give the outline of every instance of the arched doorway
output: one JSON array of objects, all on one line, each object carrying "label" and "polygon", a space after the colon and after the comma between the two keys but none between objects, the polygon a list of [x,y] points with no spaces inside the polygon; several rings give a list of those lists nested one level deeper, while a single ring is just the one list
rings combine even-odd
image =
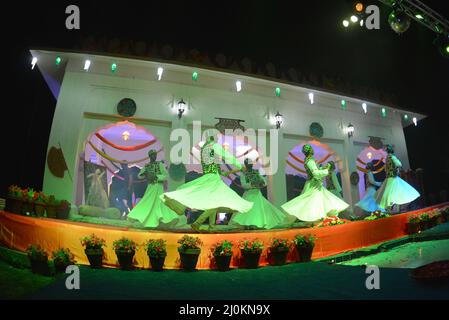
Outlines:
[{"label": "arched doorway", "polygon": [[99,175],[101,186],[107,195],[108,206],[118,208],[122,214],[127,214],[143,196],[146,188],[146,180],[137,178],[139,171],[148,161],[148,151],[154,148],[158,153],[158,161],[165,158],[162,143],[146,128],[127,121],[121,121],[98,128],[89,134],[85,142],[81,162],[82,188],[76,189],[83,194],[77,199],[82,199],[82,204],[94,206],[99,206],[97,201],[90,195],[94,178]]},{"label": "arched doorway", "polygon": [[335,162],[336,168],[336,174],[341,186],[341,177],[340,173],[342,169],[342,161],[335,151],[327,145],[316,140],[312,140],[307,142],[296,145],[295,147],[288,152],[286,159],[285,173],[286,177],[287,201],[289,201],[297,196],[302,192],[307,176],[304,166],[304,154],[302,153],[302,149],[305,144],[310,144],[314,150],[314,157],[318,166],[323,165],[331,161]]}]

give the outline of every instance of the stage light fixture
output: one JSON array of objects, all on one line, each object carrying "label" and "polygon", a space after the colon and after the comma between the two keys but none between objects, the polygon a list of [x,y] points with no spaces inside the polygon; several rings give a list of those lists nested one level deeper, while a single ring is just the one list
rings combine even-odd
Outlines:
[{"label": "stage light fixture", "polygon": [[423,20],[425,18],[420,14],[416,14],[415,17],[420,20]]},{"label": "stage light fixture", "polygon": [[367,104],[366,103],[362,103],[362,107],[365,114],[367,113]]},{"label": "stage light fixture", "polygon": [[414,124],[416,127],[417,125],[417,118],[415,117],[414,116],[412,120]]},{"label": "stage light fixture", "polygon": [[280,97],[281,93],[281,90],[278,86],[275,90],[275,95],[278,97]]},{"label": "stage light fixture", "polygon": [[408,121],[408,115],[406,114],[405,113],[403,117],[405,121]]},{"label": "stage light fixture", "polygon": [[186,109],[186,104],[182,98],[181,99],[178,103],[178,117],[180,120],[182,116]]},{"label": "stage light fixture", "polygon": [[409,29],[411,22],[411,20],[409,16],[402,11],[400,10],[393,10],[390,14],[388,18],[388,22],[393,31],[394,31],[398,34],[401,34],[405,32]]},{"label": "stage light fixture", "polygon": [[192,73],[192,79],[193,81],[197,81],[199,76],[198,71],[197,73],[196,71]]},{"label": "stage light fixture", "polygon": [[308,95],[309,100],[311,104],[314,104],[314,93],[310,92]]},{"label": "stage light fixture", "polygon": [[437,47],[440,53],[443,57],[449,58],[449,34],[447,35],[441,34],[435,39],[434,43]]},{"label": "stage light fixture", "polygon": [[351,138],[353,136],[355,128],[354,127],[350,122],[347,128],[348,139],[349,138]]},{"label": "stage light fixture", "polygon": [[276,123],[276,127],[278,130],[281,126],[283,122],[283,117],[278,111],[275,116]]},{"label": "stage light fixture", "polygon": [[346,111],[346,101],[345,100],[341,100],[341,105],[342,109],[345,109]]},{"label": "stage light fixture", "polygon": [[360,25],[362,28],[364,24],[364,20],[362,18],[360,21]]},{"label": "stage light fixture", "polygon": [[38,60],[37,57],[33,57],[31,63],[31,67],[32,65],[31,69],[33,70],[35,68],[35,64],[36,65]]},{"label": "stage light fixture", "polygon": [[86,71],[88,71],[91,65],[91,61],[89,60],[85,60],[84,69]]},{"label": "stage light fixture", "polygon": [[158,81],[159,81],[161,80],[164,69],[162,67],[158,67],[157,72]]},{"label": "stage light fixture", "polygon": [[56,67],[57,66],[59,66],[62,60],[60,56],[57,56],[55,60]]},{"label": "stage light fixture", "polygon": [[350,18],[351,22],[355,23],[358,22],[358,17],[354,15],[353,14]]},{"label": "stage light fixture", "polygon": [[237,92],[240,92],[242,89],[242,85],[241,81],[236,81],[236,88]]},{"label": "stage light fixture", "polygon": [[111,72],[114,73],[116,72],[117,68],[117,64],[116,63],[112,63],[111,66]]},{"label": "stage light fixture", "polygon": [[344,19],[342,23],[345,28],[347,28],[349,25],[349,21],[345,19],[345,21]]},{"label": "stage light fixture", "polygon": [[362,13],[364,9],[364,4],[361,2],[355,2],[354,6],[354,10],[358,13]]},{"label": "stage light fixture", "polygon": [[383,108],[382,107],[381,112],[382,117],[386,117],[386,110],[387,109]]}]

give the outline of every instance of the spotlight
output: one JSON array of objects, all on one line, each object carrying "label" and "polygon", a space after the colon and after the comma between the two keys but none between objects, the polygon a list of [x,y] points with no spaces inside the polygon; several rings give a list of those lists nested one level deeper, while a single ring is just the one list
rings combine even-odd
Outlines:
[{"label": "spotlight", "polygon": [[362,105],[363,110],[366,115],[367,112],[367,105],[368,104],[364,103]]},{"label": "spotlight", "polygon": [[354,3],[354,11],[358,13],[362,13],[364,9],[364,4],[361,2],[358,1]]},{"label": "spotlight", "polygon": [[420,14],[416,14],[415,17],[420,20],[424,20],[424,17]]},{"label": "spotlight", "polygon": [[91,63],[91,61],[89,60],[85,60],[84,69],[86,71],[88,71],[90,67]]},{"label": "spotlight", "polygon": [[275,90],[275,95],[278,97],[280,97],[281,93],[281,90],[278,86]]},{"label": "spotlight", "polygon": [[362,28],[364,24],[364,20],[362,18],[360,21],[360,25]]},{"label": "spotlight", "polygon": [[408,115],[406,114],[405,113],[403,117],[406,122],[408,119]]},{"label": "spotlight", "polygon": [[416,127],[417,125],[417,118],[415,117],[414,116],[412,120],[414,124]]},{"label": "spotlight", "polygon": [[309,100],[311,104],[314,104],[314,93],[310,92],[308,95]]},{"label": "spotlight", "polygon": [[32,68],[31,67],[32,71],[37,63],[38,59],[35,57],[33,57],[32,60],[31,64]]},{"label": "spotlight", "polygon": [[382,117],[386,117],[386,110],[387,109],[383,108],[382,107],[381,112]]},{"label": "spotlight", "polygon": [[115,72],[117,69],[117,64],[116,63],[112,63],[111,66],[111,72],[114,73],[115,73]]},{"label": "spotlight", "polygon": [[193,81],[197,81],[199,76],[198,71],[197,73],[196,71],[192,73],[192,79]]},{"label": "spotlight", "polygon": [[236,88],[237,92],[240,92],[242,89],[242,85],[241,81],[236,81]]},{"label": "spotlight", "polygon": [[161,80],[164,69],[162,67],[158,67],[157,71],[158,81],[159,81]]},{"label": "spotlight", "polygon": [[350,18],[351,22],[355,23],[358,22],[358,17],[354,15],[353,14]]},{"label": "spotlight", "polygon": [[346,101],[345,100],[341,100],[341,105],[342,109],[346,109]]},{"label": "spotlight", "polygon": [[388,22],[393,31],[394,31],[398,34],[401,34],[407,31],[410,26],[411,22],[411,21],[410,17],[400,10],[393,10],[390,14],[388,18]]},{"label": "spotlight", "polygon": [[62,60],[60,56],[57,56],[55,60],[56,67],[57,66],[59,66]]},{"label": "spotlight", "polygon": [[345,28],[347,28],[349,25],[349,21],[345,19],[345,21],[344,19],[342,23]]}]

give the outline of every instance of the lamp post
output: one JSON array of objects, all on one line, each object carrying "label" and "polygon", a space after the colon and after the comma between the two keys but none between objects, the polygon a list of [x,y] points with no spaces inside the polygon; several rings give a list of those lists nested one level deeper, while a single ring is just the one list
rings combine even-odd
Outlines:
[{"label": "lamp post", "polygon": [[353,125],[350,122],[347,128],[347,133],[349,138],[351,138],[353,135],[355,129]]},{"label": "lamp post", "polygon": [[182,116],[185,111],[186,104],[182,98],[181,99],[178,103],[178,117],[180,120]]},{"label": "lamp post", "polygon": [[283,122],[283,117],[278,111],[275,116],[276,123],[276,127],[278,130],[281,126]]}]

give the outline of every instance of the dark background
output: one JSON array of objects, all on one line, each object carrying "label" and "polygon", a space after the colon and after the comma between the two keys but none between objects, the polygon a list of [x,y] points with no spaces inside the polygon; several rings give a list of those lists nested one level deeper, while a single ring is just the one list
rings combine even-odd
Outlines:
[{"label": "dark background", "polygon": [[[2,52],[7,55],[2,61],[8,72],[4,96],[3,139],[1,185],[0,193],[5,194],[8,185],[13,184],[41,189],[49,134],[56,102],[37,69],[31,71],[29,47],[75,48],[86,35],[114,37],[170,44],[174,47],[194,48],[208,52],[221,52],[227,55],[246,56],[255,61],[271,62],[278,66],[293,66],[305,72],[324,73],[339,77],[343,81],[377,88],[393,95],[397,105],[404,109],[424,113],[429,117],[420,122],[418,127],[410,126],[404,130],[412,169],[423,168],[427,192],[436,194],[443,189],[449,189],[449,164],[448,121],[445,114],[449,99],[449,60],[442,57],[432,43],[436,34],[413,21],[409,30],[400,36],[396,35],[387,24],[387,16],[391,10],[376,1],[368,1],[381,7],[381,30],[370,30],[358,28],[344,29],[341,25],[342,19],[351,15],[352,1],[343,0],[299,1],[294,2],[272,1],[184,1],[180,3],[131,1],[116,3],[108,1],[62,1],[18,2],[2,6]],[[65,7],[70,4],[79,5],[81,13],[81,30],[66,30],[65,25]],[[445,17],[449,16],[448,1],[422,0]]]}]

